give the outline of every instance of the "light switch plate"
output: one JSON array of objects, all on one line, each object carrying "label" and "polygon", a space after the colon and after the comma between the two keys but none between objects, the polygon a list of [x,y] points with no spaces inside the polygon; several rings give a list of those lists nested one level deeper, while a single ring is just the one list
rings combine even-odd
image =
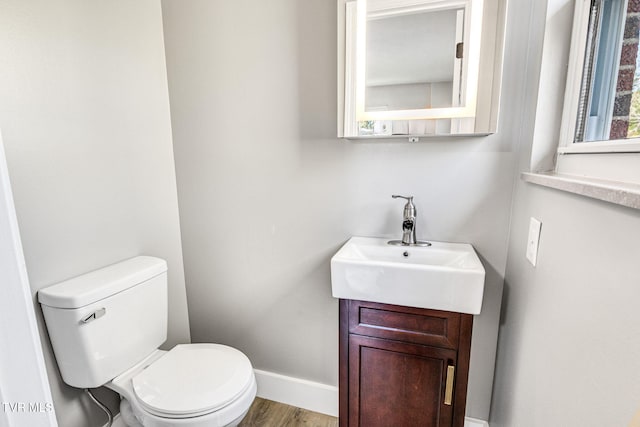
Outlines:
[{"label": "light switch plate", "polygon": [[538,220],[532,217],[531,216],[530,222],[527,244],[526,256],[533,266],[536,266],[537,260],[539,241],[542,223]]}]

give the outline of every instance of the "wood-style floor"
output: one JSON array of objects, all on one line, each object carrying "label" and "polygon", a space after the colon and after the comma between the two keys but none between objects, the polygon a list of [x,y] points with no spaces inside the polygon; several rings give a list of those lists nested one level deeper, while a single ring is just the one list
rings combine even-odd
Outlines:
[{"label": "wood-style floor", "polygon": [[260,398],[256,398],[247,414],[238,427],[338,427],[338,422],[337,418],[272,401]]}]

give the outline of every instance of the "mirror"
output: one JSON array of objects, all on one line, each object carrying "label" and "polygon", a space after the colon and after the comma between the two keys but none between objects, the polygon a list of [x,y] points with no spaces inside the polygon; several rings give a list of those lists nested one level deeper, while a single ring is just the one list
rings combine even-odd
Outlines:
[{"label": "mirror", "polygon": [[[365,86],[365,112],[396,110],[406,110],[454,107],[454,98],[459,104],[462,99],[462,90],[460,76],[462,71],[463,53],[462,27],[464,16],[464,8],[429,11],[420,10],[412,13],[397,15],[385,15],[377,19],[370,19],[367,23]],[[434,50],[435,45],[442,47]]]},{"label": "mirror", "polygon": [[339,0],[339,48],[339,136],[349,138],[483,134],[494,133],[497,126],[497,112],[501,74],[505,0]]}]

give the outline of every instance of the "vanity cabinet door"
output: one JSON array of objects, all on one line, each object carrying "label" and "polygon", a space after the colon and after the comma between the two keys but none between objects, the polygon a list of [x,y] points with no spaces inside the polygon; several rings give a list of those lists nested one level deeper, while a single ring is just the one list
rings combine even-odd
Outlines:
[{"label": "vanity cabinet door", "polygon": [[351,391],[349,398],[349,427],[416,427],[420,426],[439,427],[452,427],[452,397],[445,403],[448,366],[456,366],[456,351],[383,339],[352,335],[349,338],[349,387]]}]

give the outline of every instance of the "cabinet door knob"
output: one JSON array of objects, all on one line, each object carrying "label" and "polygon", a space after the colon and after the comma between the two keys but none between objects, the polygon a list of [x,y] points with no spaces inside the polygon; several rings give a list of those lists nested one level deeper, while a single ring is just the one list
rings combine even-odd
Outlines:
[{"label": "cabinet door knob", "polygon": [[445,389],[445,393],[444,404],[450,406],[452,405],[453,395],[453,389],[455,373],[455,366],[449,365],[447,369],[447,373]]}]

